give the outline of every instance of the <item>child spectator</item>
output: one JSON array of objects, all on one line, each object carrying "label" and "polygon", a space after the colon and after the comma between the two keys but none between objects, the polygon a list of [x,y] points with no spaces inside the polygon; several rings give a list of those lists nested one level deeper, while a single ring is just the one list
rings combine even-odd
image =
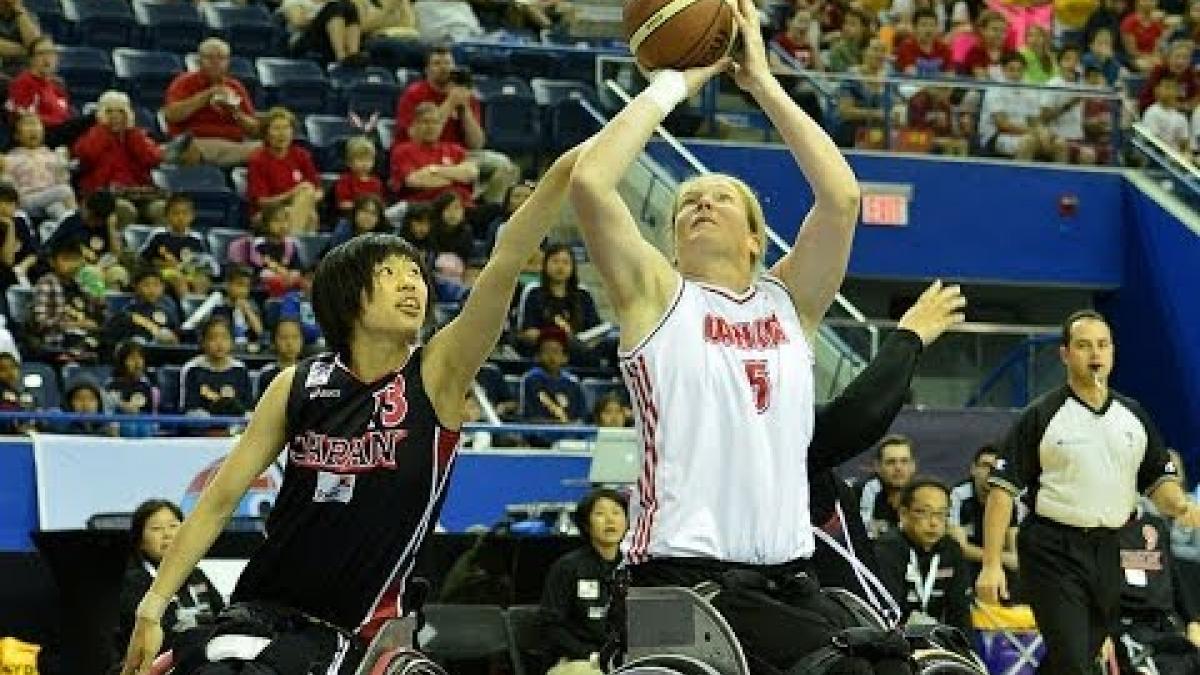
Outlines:
[{"label": "child spectator", "polygon": [[[1112,153],[1113,105],[1121,105],[1104,99],[1089,98],[1083,101],[1083,125],[1085,145],[1094,150],[1097,163],[1106,164],[1110,162]],[[1102,70],[1094,65],[1084,65],[1084,84],[1099,89],[1107,89],[1108,85]]]},{"label": "child spectator", "polygon": [[485,230],[479,234],[485,242],[484,256],[489,256],[494,246],[497,235],[500,228],[531,195],[536,185],[534,181],[522,181],[510,187],[506,192],[501,204],[497,206],[496,210],[484,221]]},{"label": "child spectator", "polygon": [[[160,399],[159,390],[150,381],[146,373],[143,347],[137,340],[125,339],[118,343],[114,351],[114,365],[112,375],[104,388],[114,408],[114,414],[151,415],[157,413]],[[142,437],[152,435],[155,427],[149,423],[120,423],[121,436],[130,437]]]},{"label": "child spectator", "polygon": [[[466,218],[466,208],[460,196],[453,191],[441,195],[431,202],[434,224],[433,244],[438,255],[434,270],[445,266],[448,270],[457,270],[457,274],[452,273],[448,275],[453,281],[461,283],[466,262],[470,259],[474,244],[473,234]],[[439,275],[446,276],[445,272]]]},{"label": "child spectator", "polygon": [[[792,58],[796,67],[808,70],[824,70],[819,47],[819,30],[814,33],[813,29],[815,25],[812,19],[812,12],[806,7],[797,7],[789,20],[786,30],[780,32],[772,39],[772,43]],[[772,49],[768,54],[774,68],[792,64],[785,64]]]},{"label": "child spectator", "polygon": [[0,291],[16,284],[30,286],[28,278],[31,270],[37,262],[39,250],[38,238],[29,220],[23,212],[18,211],[18,191],[10,183],[0,183],[0,264]]},{"label": "child spectator", "polygon": [[214,315],[223,316],[231,328],[235,344],[240,348],[260,343],[265,333],[265,325],[262,319],[262,312],[252,295],[254,271],[246,266],[236,265],[229,269],[225,300],[222,306],[214,310]]},{"label": "child spectator", "polygon": [[[864,51],[871,36],[870,28],[871,23],[867,15],[857,8],[849,7],[840,23],[841,29],[830,49],[828,68],[831,72],[846,72],[862,63]],[[825,5],[834,5],[838,3],[829,2]]]},{"label": "child spectator", "polygon": [[142,260],[155,266],[159,271],[164,281],[170,284],[176,296],[181,297],[187,294],[203,294],[209,291],[212,277],[218,273],[217,264],[209,252],[207,244],[201,235],[191,229],[195,216],[193,200],[187,194],[175,193],[167,199],[165,212],[166,226],[154,229],[142,245],[139,256]]},{"label": "child spectator", "polygon": [[36,218],[60,218],[76,207],[75,195],[71,184],[67,157],[65,153],[55,152],[45,145],[43,123],[37,115],[28,113],[18,116],[14,129],[16,146],[3,157],[3,174],[19,191],[21,207]]},{"label": "child spectator", "polygon": [[628,411],[624,402],[617,393],[609,393],[597,399],[593,408],[592,423],[598,427],[620,428],[630,426]]},{"label": "child spectator", "polygon": [[366,194],[355,198],[346,218],[339,222],[330,239],[329,248],[331,249],[342,244],[359,235],[374,232],[382,232],[391,230],[390,224],[385,217],[385,208],[381,199],[377,195]]},{"label": "child spectator", "polygon": [[[261,235],[253,238],[245,261],[258,272],[258,281],[270,296],[278,297],[293,289],[302,289],[307,286],[298,255],[298,245],[294,237],[287,234],[291,223],[288,206],[273,204],[264,208],[261,215],[260,229]],[[235,253],[235,248],[245,250],[244,238],[231,243],[229,259],[241,262],[239,254]]]},{"label": "child spectator", "polygon": [[576,335],[601,323],[591,293],[579,284],[575,258],[569,245],[558,243],[547,247],[543,256],[539,281],[526,286],[522,292],[517,308],[516,319],[518,347],[522,353],[531,354],[540,343],[542,334],[548,332],[563,335],[575,363],[592,361],[592,346],[575,340]]},{"label": "child spectator", "polygon": [[[989,88],[983,99],[980,119],[979,140],[982,147],[993,153],[1026,161],[1037,159],[1064,162],[1067,157],[1067,144],[1041,121],[1043,96],[1037,92],[1021,87]],[[1006,82],[1016,84],[1021,82],[1024,69],[1024,60],[1014,52],[1005,55],[1003,62],[1003,71]]]},{"label": "child spectator", "polygon": [[43,248],[48,251],[59,247],[60,242],[71,244],[81,249],[83,263],[98,266],[103,273],[105,281],[110,287],[119,288],[128,285],[128,273],[118,260],[123,253],[123,242],[116,213],[117,201],[111,192],[101,190],[92,193],[85,198],[81,209],[69,213],[60,220],[55,230],[46,241]]},{"label": "child spectator", "polygon": [[843,83],[838,94],[838,114],[840,122],[836,136],[838,143],[846,147],[857,146],[880,148],[886,147],[887,143],[883,133],[885,117],[893,112],[884,108],[886,83],[875,79],[890,75],[885,47],[879,38],[872,38],[864,52],[862,64],[858,73],[869,78],[849,80]]},{"label": "child spectator", "polygon": [[1084,67],[1096,67],[1103,73],[1106,84],[1110,87],[1115,87],[1123,82],[1128,72],[1115,54],[1113,33],[1105,27],[1096,31],[1088,45],[1088,50],[1084,55],[1082,61]]},{"label": "child spectator", "polygon": [[[0,352],[0,409],[7,412],[26,411],[33,411],[37,409],[36,399],[23,387],[21,365],[19,355],[12,352]],[[0,429],[5,433],[23,433],[36,427],[30,422],[7,421],[0,424]]]},{"label": "child spectator", "polygon": [[305,342],[301,323],[294,319],[281,319],[275,326],[272,341],[277,360],[263,367],[259,374],[257,389],[259,393],[264,392],[276,376],[283,370],[290,366],[296,365],[303,353]]},{"label": "child spectator", "polygon": [[1147,77],[1138,96],[1139,111],[1144,112],[1155,101],[1155,90],[1159,81],[1164,77],[1169,75],[1175,78],[1180,87],[1181,107],[1185,113],[1190,113],[1200,98],[1200,78],[1193,65],[1192,61],[1195,45],[1190,38],[1173,40],[1167,49],[1165,62],[1154,67]]},{"label": "child spectator", "polygon": [[364,136],[354,136],[345,142],[345,169],[334,185],[334,193],[338,214],[343,217],[347,216],[357,198],[368,195],[383,199],[383,183],[374,173],[376,161],[376,146],[370,139]]},{"label": "child spectator", "polygon": [[545,329],[539,334],[537,353],[537,365],[523,376],[520,383],[520,415],[525,422],[569,425],[581,423],[586,413],[583,391],[578,378],[564,369],[567,363],[567,336],[562,330]]},{"label": "child spectator", "polygon": [[1168,75],[1160,79],[1155,89],[1156,102],[1147,109],[1142,117],[1142,123],[1156,135],[1174,149],[1186,155],[1190,154],[1191,134],[1187,117],[1179,109],[1180,88],[1177,79]]},{"label": "child spectator", "polygon": [[436,248],[434,240],[434,214],[432,205],[424,203],[416,203],[410,205],[405,214],[401,232],[402,237],[427,256],[428,262],[432,263]]},{"label": "child spectator", "polygon": [[978,80],[1002,80],[1001,63],[1006,53],[1007,20],[1000,13],[988,10],[981,13],[977,23],[978,27],[975,44],[968,49],[958,65],[958,73],[965,77],[972,77]]},{"label": "child spectator", "polygon": [[1129,60],[1138,72],[1149,73],[1160,61],[1158,53],[1159,42],[1166,30],[1166,24],[1158,11],[1158,0],[1135,0],[1134,10],[1122,20],[1120,26],[1121,40]]},{"label": "child spectator", "polygon": [[1046,28],[1035,24],[1028,27],[1026,34],[1026,43],[1017,51],[1025,61],[1024,81],[1033,84],[1044,84],[1050,79],[1059,75],[1057,58],[1050,40],[1050,36]]},{"label": "child spectator", "polygon": [[188,413],[202,411],[215,415],[241,415],[249,409],[252,399],[249,373],[244,363],[232,357],[233,337],[228,323],[220,317],[213,317],[206,322],[200,333],[200,345],[202,353],[188,361],[182,368],[180,378],[182,409]]},{"label": "child spectator", "polygon": [[265,124],[264,145],[252,153],[248,162],[247,196],[256,218],[260,209],[270,205],[290,206],[290,230],[292,234],[314,233],[319,227],[318,203],[322,200],[321,181],[310,153],[294,141],[295,116],[285,108],[275,107],[268,111]]},{"label": "child spectator", "polygon": [[175,344],[179,342],[180,319],[178,309],[173,300],[164,294],[165,285],[158,270],[149,265],[143,264],[135,270],[133,281],[134,299],[118,314],[110,318],[106,331],[112,343],[123,337],[129,337],[151,343]]},{"label": "child spectator", "polygon": [[922,9],[915,12],[913,19],[914,30],[912,36],[901,41],[896,50],[895,68],[905,74],[926,78],[937,78],[952,71],[953,67],[950,49],[939,37],[939,26],[936,14],[929,9]]},{"label": "child spectator", "polygon": [[952,102],[953,90],[948,87],[934,87],[923,88],[909,100],[908,111],[908,128],[926,130],[933,133],[933,148],[940,154],[964,156],[968,154],[970,138],[973,133],[973,116],[970,112],[956,110]]},{"label": "child spectator", "polygon": [[70,351],[79,353],[96,350],[103,306],[94,298],[84,294],[75,279],[83,264],[83,259],[78,245],[69,240],[61,240],[49,249],[49,270],[35,283],[31,309],[30,335],[39,349],[53,351]]},{"label": "child spectator", "polygon": [[[63,402],[63,411],[69,413],[96,414],[105,413],[103,395],[98,384],[86,377],[81,377],[73,382],[64,393]],[[68,433],[90,435],[117,435],[116,425],[95,421],[76,421],[67,423],[61,432]]]}]

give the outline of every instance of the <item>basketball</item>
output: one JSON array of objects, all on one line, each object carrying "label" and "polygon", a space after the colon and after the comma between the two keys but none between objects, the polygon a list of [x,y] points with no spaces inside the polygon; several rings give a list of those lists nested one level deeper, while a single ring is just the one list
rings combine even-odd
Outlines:
[{"label": "basketball", "polygon": [[730,53],[736,34],[733,8],[728,0],[627,0],[623,10],[623,28],[633,54],[643,68],[651,71],[666,68],[679,70],[710,65]]}]

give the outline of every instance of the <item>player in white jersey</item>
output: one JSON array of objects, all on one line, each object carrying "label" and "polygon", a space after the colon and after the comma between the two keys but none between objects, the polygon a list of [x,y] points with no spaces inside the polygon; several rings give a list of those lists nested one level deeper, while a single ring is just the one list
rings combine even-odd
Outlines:
[{"label": "player in white jersey", "polygon": [[[825,644],[834,631],[807,561],[815,548],[810,532],[806,456],[813,425],[812,339],[844,276],[861,198],[856,178],[832,140],[791,98],[770,72],[752,0],[738,0],[736,16],[743,48],[735,60],[687,71],[656,73],[650,86],[607,124],[581,156],[572,177],[571,194],[589,253],[603,278],[621,326],[621,371],[635,399],[636,418],[644,447],[645,465],[631,508],[631,531],[625,543],[633,584],[689,586],[707,580],[726,582],[714,602],[739,636],[757,673],[786,670],[805,654]],[[714,76],[730,67],[736,84],[753,97],[778,129],[812,188],[815,199],[792,250],[759,278],[766,243],[763,211],[747,185],[733,176],[711,175],[684,182],[676,198],[673,216],[675,265],[643,238],[618,193],[617,184],[670,110]],[[763,588],[727,583],[735,576]]]}]

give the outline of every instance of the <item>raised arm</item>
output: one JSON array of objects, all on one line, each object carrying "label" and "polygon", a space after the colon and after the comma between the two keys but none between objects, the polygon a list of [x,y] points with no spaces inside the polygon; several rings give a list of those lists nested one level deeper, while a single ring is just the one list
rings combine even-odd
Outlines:
[{"label": "raised arm", "polygon": [[837,292],[844,278],[860,204],[860,192],[856,177],[832,139],[791,98],[771,72],[758,26],[757,13],[753,0],[739,0],[736,15],[743,47],[734,68],[734,81],[745,91],[750,93],[780,133],[813,191],[814,203],[803,222],[791,252],[778,261],[771,270],[789,289],[799,315],[809,332],[815,331]]},{"label": "raised arm", "polygon": [[495,248],[476,280],[464,307],[457,317],[431,338],[425,352],[425,381],[439,419],[454,428],[461,422],[464,398],[481,365],[494,348],[505,323],[516,286],[518,275],[529,256],[540,244],[550,229],[558,220],[572,170],[583,146],[578,146],[560,157],[550,168],[530,196],[499,231]]},{"label": "raised arm", "polygon": [[660,73],[652,84],[607,123],[581,157],[571,179],[570,194],[590,258],[601,274],[621,326],[621,342],[624,347],[633,347],[649,333],[665,311],[679,283],[678,275],[664,255],[642,237],[634,219],[619,196],[617,185],[643,150],[655,128],[684,97],[692,94],[714,75],[729,65],[724,60],[713,66],[689,70],[684,73],[670,72]]},{"label": "raised arm", "polygon": [[148,672],[162,642],[161,618],[167,606],[220,533],[252,481],[260,475],[275,458],[286,440],[286,406],[295,368],[288,368],[273,380],[251,417],[247,428],[210,483],[204,490],[192,513],[187,517],[159,566],[155,580],[143,598],[136,612],[136,622],[126,655],[122,675],[140,675]]}]

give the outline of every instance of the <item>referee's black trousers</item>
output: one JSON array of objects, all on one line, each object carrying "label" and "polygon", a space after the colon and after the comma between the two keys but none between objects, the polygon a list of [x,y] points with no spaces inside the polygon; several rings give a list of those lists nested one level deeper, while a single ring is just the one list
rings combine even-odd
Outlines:
[{"label": "referee's black trousers", "polygon": [[1122,579],[1118,531],[1105,528],[1082,529],[1070,527],[1038,516],[1031,516],[1018,532],[1018,550],[1024,596],[1031,606],[1046,646],[1046,656],[1038,671],[1041,675],[1091,675],[1096,672],[1096,661],[1105,638],[1117,630]]}]

